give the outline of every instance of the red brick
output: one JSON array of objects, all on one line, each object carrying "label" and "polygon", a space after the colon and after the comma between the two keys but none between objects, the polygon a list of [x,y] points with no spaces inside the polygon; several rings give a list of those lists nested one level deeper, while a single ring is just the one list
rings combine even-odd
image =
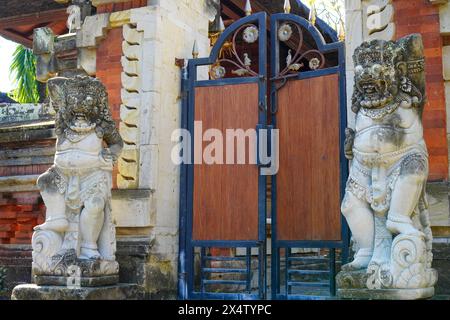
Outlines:
[{"label": "red brick", "polygon": [[31,239],[32,235],[33,232],[31,231],[17,231],[14,236],[14,238],[19,239]]},{"label": "red brick", "polygon": [[0,218],[5,219],[9,219],[18,217],[17,216],[17,212],[12,210],[1,210],[0,208]]},{"label": "red brick", "polygon": [[16,219],[0,219],[0,225],[7,224],[11,224],[15,223]]},{"label": "red brick", "polygon": [[437,156],[446,156],[447,154],[447,149],[445,148],[439,147],[441,148],[432,148],[428,147],[428,151],[430,155]]},{"label": "red brick", "polygon": [[9,245],[10,244],[31,244],[31,238],[23,238],[25,239],[17,238],[14,238],[10,239]]},{"label": "red brick", "polygon": [[0,232],[11,232],[16,231],[16,226],[13,224],[1,224],[0,227]]},{"label": "red brick", "polygon": [[33,231],[33,229],[35,225],[36,224],[18,224],[17,227],[17,231],[26,232]]},{"label": "red brick", "polygon": [[14,236],[14,232],[12,232],[0,231],[0,238],[4,239],[6,238],[10,238]]}]

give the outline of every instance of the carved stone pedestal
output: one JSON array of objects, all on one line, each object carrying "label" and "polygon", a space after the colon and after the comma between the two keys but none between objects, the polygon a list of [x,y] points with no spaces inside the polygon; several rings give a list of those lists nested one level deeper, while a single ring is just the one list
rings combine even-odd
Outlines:
[{"label": "carved stone pedestal", "polygon": [[358,271],[343,271],[338,274],[336,278],[337,286],[337,294],[340,299],[365,300],[408,300],[427,299],[433,297],[435,292],[434,287],[407,289],[368,289],[366,285],[370,275],[364,270],[360,270]]},{"label": "carved stone pedestal", "polygon": [[75,250],[69,250],[63,255],[54,255],[47,264],[45,268],[36,267],[36,260],[33,264],[33,275],[34,283],[38,285],[72,286],[77,285],[85,287],[90,287],[114,285],[119,282],[119,265],[117,261],[98,260],[84,260],[77,258]]},{"label": "carved stone pedestal", "polygon": [[95,288],[90,287],[72,288],[60,286],[39,286],[35,284],[23,284],[14,288],[11,299],[14,300],[141,300],[144,296],[142,288],[140,286],[133,284],[120,284],[112,286],[95,287]]}]

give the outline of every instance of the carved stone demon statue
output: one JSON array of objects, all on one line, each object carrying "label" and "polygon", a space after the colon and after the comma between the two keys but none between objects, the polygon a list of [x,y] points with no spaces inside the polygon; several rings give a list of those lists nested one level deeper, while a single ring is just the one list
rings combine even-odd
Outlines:
[{"label": "carved stone demon statue", "polygon": [[66,278],[78,273],[86,285],[109,284],[117,282],[118,265],[115,259],[115,229],[111,217],[111,196],[113,163],[117,160],[124,144],[116,128],[109,109],[106,90],[99,80],[85,76],[78,76],[74,78],[54,78],[48,81],[48,90],[53,105],[56,111],[56,129],[57,139],[54,165],[38,179],[38,186],[47,209],[45,223],[36,227],[32,242],[33,246],[33,273],[38,284],[55,284],[64,285]]},{"label": "carved stone demon statue", "polygon": [[[355,70],[355,84],[352,109],[356,114],[356,130],[347,129],[346,155],[352,162],[344,200],[342,206],[342,211],[350,227],[357,250],[353,262],[343,266],[343,271],[338,277],[338,283],[343,294],[348,293],[345,289],[391,290],[392,298],[421,298],[433,295],[437,274],[431,267],[432,259],[431,247],[432,237],[428,214],[425,187],[428,174],[428,154],[424,139],[421,119],[425,100],[425,81],[423,47],[421,35],[411,35],[396,42],[376,40],[364,43],[356,49],[354,56]],[[382,299],[390,296],[381,295]]]}]

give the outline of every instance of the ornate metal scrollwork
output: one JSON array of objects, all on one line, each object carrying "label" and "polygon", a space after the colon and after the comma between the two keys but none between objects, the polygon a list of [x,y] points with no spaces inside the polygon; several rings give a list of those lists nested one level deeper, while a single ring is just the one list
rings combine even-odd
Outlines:
[{"label": "ornate metal scrollwork", "polygon": [[319,50],[315,49],[311,49],[306,51],[302,53],[302,49],[304,42],[304,37],[303,32],[301,26],[295,23],[291,22],[284,22],[278,29],[278,39],[283,42],[294,41],[294,34],[297,33],[298,35],[298,42],[296,50],[294,54],[292,54],[293,49],[289,49],[286,59],[286,66],[274,79],[281,79],[286,77],[291,73],[297,72],[304,67],[304,63],[302,61],[307,58],[308,62],[308,67],[312,70],[317,70],[323,68],[325,65],[325,57]]},{"label": "ornate metal scrollwork", "polygon": [[236,67],[238,69],[231,70],[231,73],[239,77],[248,76],[258,76],[258,73],[251,69],[252,63],[248,52],[245,52],[240,55],[237,51],[236,46],[238,34],[242,34],[242,39],[245,43],[250,44],[256,43],[259,38],[259,30],[257,26],[253,24],[246,24],[239,28],[233,35],[232,40],[224,43],[220,51],[218,60],[211,67],[209,72],[211,79],[216,80],[226,77],[227,71],[223,64],[226,63],[230,64]]}]

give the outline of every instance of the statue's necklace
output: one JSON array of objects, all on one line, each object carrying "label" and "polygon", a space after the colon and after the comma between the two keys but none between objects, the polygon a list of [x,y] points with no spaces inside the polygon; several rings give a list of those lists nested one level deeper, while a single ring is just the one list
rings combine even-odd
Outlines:
[{"label": "statue's necklace", "polygon": [[374,120],[379,120],[383,118],[387,115],[392,113],[396,110],[397,110],[400,104],[397,102],[393,102],[395,103],[390,104],[385,107],[381,109],[372,109],[361,107],[360,112],[364,115]]},{"label": "statue's necklace", "polygon": [[65,131],[65,135],[67,139],[73,143],[75,143],[79,142],[88,136],[91,132],[82,133],[71,131],[73,130],[68,129]]}]

